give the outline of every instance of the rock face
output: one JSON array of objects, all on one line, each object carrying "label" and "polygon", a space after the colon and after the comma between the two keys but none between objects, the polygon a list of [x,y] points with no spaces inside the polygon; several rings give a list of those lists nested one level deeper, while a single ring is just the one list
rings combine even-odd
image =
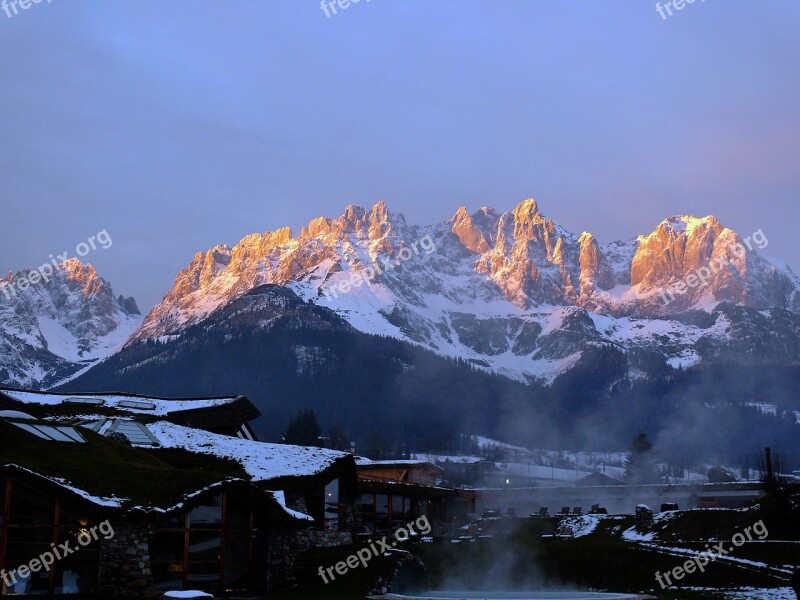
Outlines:
[{"label": "rock face", "polygon": [[36,277],[35,272],[23,271],[14,276],[10,275],[0,283],[0,347],[0,381],[2,385],[37,388],[49,385],[95,363],[120,347],[142,320],[134,298],[114,297],[110,284],[102,279],[91,265],[73,259],[63,263],[46,282]]},{"label": "rock face", "polygon": [[[746,306],[766,308],[778,307],[798,311],[797,277],[785,266],[765,258],[755,250],[766,248],[768,240],[761,230],[743,239],[735,232],[724,227],[712,215],[701,219],[680,214],[661,222],[651,235],[639,238],[639,245],[631,265],[631,283],[641,293],[657,291],[662,305],[666,298],[676,309],[686,309],[700,304],[725,300]],[[661,315],[670,311],[650,305]]]},{"label": "rock face", "polygon": [[[411,225],[380,202],[370,209],[349,205],[340,217],[313,219],[295,238],[289,229],[246,236],[235,247],[219,246],[197,254],[159,305],[148,315],[127,344],[174,334],[205,320],[217,310],[259,286],[270,283],[288,287],[303,298],[335,310],[358,330],[395,337],[520,378],[541,377],[550,379],[576,362],[587,345],[609,343],[657,351],[674,364],[690,364],[701,358],[695,344],[708,348],[725,339],[731,324],[724,311],[713,311],[710,324],[700,327],[684,315],[696,308],[711,312],[721,301],[755,309],[800,310],[800,281],[789,268],[758,253],[766,244],[766,236],[756,235],[743,239],[711,217],[674,216],[660,223],[652,233],[632,240],[602,244],[589,232],[574,236],[541,212],[535,200],[527,199],[505,214],[485,207],[470,215],[463,206],[446,222],[428,228]],[[699,340],[716,339],[704,346]]]}]

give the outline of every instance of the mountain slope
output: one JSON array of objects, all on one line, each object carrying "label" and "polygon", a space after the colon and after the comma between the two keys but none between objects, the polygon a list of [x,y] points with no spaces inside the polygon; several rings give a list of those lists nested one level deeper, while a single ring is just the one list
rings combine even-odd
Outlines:
[{"label": "mountain slope", "polygon": [[[176,335],[129,345],[58,389],[65,392],[116,390],[177,396],[197,396],[245,393],[265,415],[255,423],[260,439],[277,441],[284,427],[300,408],[314,408],[325,431],[335,425],[345,430],[358,445],[359,451],[374,456],[380,450],[396,456],[404,449],[457,449],[461,435],[479,433],[523,445],[599,449],[625,446],[640,428],[663,441],[662,454],[680,462],[687,456],[740,457],[740,450],[768,442],[790,451],[797,448],[797,425],[786,419],[760,413],[753,401],[787,408],[775,414],[798,409],[794,393],[800,378],[800,368],[775,365],[749,366],[727,362],[724,348],[706,348],[702,365],[689,370],[672,370],[657,351],[625,349],[618,343],[595,342],[586,346],[571,370],[555,378],[551,386],[523,384],[393,338],[362,334],[332,310],[304,301],[286,287],[265,284],[237,298],[197,325],[189,326]],[[579,345],[585,330],[597,329],[586,312],[574,314],[558,343]],[[681,444],[676,447],[673,432],[682,428]],[[752,309],[724,305],[718,311]]]},{"label": "mountain slope", "polygon": [[505,401],[534,406],[541,390],[479,371],[460,361],[447,360],[416,346],[394,339],[362,334],[331,310],[304,301],[286,287],[263,285],[236,299],[199,324],[185,328],[180,334],[130,345],[59,389],[66,391],[94,389],[137,390],[143,394],[157,390],[164,395],[214,395],[214,390],[233,389],[248,396],[265,415],[255,423],[261,439],[277,439],[282,429],[300,407],[313,407],[326,427],[337,423],[362,442],[375,430],[399,440],[428,447],[453,440],[463,428],[491,427],[499,418],[497,406]]},{"label": "mountain slope", "polygon": [[112,287],[99,276],[91,264],[84,265],[75,258],[61,264],[48,281],[41,281],[29,286],[19,282],[28,280],[29,271],[23,271],[0,282],[0,384],[9,386],[43,388],[90,366],[119,348],[141,322],[141,316],[133,298],[114,297]]}]

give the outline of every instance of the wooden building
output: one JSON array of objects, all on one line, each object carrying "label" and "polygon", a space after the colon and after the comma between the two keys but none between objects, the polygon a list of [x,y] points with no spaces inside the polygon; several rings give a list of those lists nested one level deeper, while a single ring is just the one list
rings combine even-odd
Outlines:
[{"label": "wooden building", "polygon": [[467,522],[469,514],[474,513],[476,504],[475,494],[469,491],[450,488],[439,485],[439,481],[444,471],[441,467],[425,460],[398,460],[376,461],[358,457],[357,467],[361,500],[361,514],[364,527],[371,533],[395,530],[420,516],[426,515],[436,531],[442,531],[444,525]]},{"label": "wooden building", "polygon": [[355,461],[351,454],[318,448],[262,443],[254,440],[247,421],[258,412],[244,396],[174,400],[142,396],[97,394],[63,395],[3,389],[0,398],[0,568],[10,573],[28,564],[53,544],[72,540],[85,529],[107,522],[116,535],[96,540],[49,570],[3,582],[5,594],[94,594],[151,597],[165,590],[198,589],[251,594],[294,587],[297,581],[295,558],[312,549],[350,544],[359,525],[358,484]]},{"label": "wooden building", "polygon": [[[2,518],[0,542],[0,569],[4,570],[3,593],[22,595],[59,594],[98,594],[149,597],[161,590],[187,588],[266,590],[268,585],[266,565],[267,551],[273,536],[309,526],[311,518],[287,508],[280,498],[248,481],[238,466],[223,460],[214,461],[184,453],[156,454],[86,430],[54,422],[0,415],[0,514]],[[52,561],[51,569],[33,568],[43,556],[59,548],[64,556]]]}]

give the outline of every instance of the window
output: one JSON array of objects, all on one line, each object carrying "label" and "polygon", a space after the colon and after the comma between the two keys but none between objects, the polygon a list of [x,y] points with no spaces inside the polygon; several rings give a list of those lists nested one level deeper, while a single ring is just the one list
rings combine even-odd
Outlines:
[{"label": "window", "polygon": [[205,505],[198,506],[191,511],[189,515],[191,528],[198,529],[219,528],[222,524],[222,496],[218,496]]},{"label": "window", "polygon": [[91,430],[98,434],[107,421],[107,419],[100,419],[98,420],[84,420],[77,423],[78,426]]},{"label": "window", "polygon": [[234,494],[225,493],[207,500],[203,504],[192,509],[179,518],[174,518],[155,530],[151,545],[152,567],[155,584],[158,589],[188,588],[207,586],[238,590],[247,588],[249,576],[253,574],[254,515],[248,504]]},{"label": "window", "polygon": [[183,588],[184,570],[185,529],[182,527],[178,529],[161,529],[156,531],[151,541],[151,564],[154,580],[162,589],[179,589]]},{"label": "window", "polygon": [[0,410],[0,418],[5,419],[28,420],[37,420],[32,416],[23,412],[12,410]]},{"label": "window", "polygon": [[[60,502],[17,480],[0,481],[0,568],[8,572],[28,563],[51,549],[53,544],[68,542],[73,546],[77,545],[77,536],[91,524],[90,517],[74,513]],[[58,562],[50,572],[43,570],[24,579],[17,576],[7,578],[8,582],[0,582],[0,595],[92,594],[96,592],[99,560],[99,544],[94,542]]]},{"label": "window", "polygon": [[339,523],[339,514],[340,510],[339,497],[339,480],[338,478],[326,485],[324,492],[325,496],[325,522],[327,529],[338,529]]},{"label": "window", "polygon": [[401,527],[405,524],[404,520],[405,516],[404,503],[404,499],[402,496],[394,495],[392,497],[392,505],[391,516],[393,528],[397,527]]},{"label": "window", "polygon": [[11,525],[17,526],[40,527],[50,527],[54,524],[55,508],[55,501],[38,493],[34,490],[17,482],[12,486],[11,497],[11,504],[9,512],[9,521]]},{"label": "window", "polygon": [[365,527],[371,532],[375,532],[376,510],[376,495],[372,493],[361,494],[360,500],[361,504],[362,521]]},{"label": "window", "polygon": [[235,589],[247,587],[247,580],[251,567],[252,539],[253,535],[251,531],[251,512],[248,506],[243,503],[235,496],[227,493],[226,500],[226,526],[223,557],[224,578],[226,587]]}]

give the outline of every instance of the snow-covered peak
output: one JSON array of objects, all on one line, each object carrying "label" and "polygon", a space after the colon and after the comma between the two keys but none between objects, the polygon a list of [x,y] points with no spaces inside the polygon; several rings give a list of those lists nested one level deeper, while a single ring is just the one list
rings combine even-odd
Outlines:
[{"label": "snow-covered peak", "polygon": [[142,320],[135,299],[114,295],[110,284],[100,277],[92,265],[82,263],[75,258],[60,264],[48,277],[42,277],[40,272],[25,270],[6,278],[0,285],[0,322],[3,326],[0,332],[0,384],[21,387],[44,387],[90,366],[119,348]]},{"label": "snow-covered peak", "polygon": [[[631,240],[600,244],[592,233],[572,234],[542,212],[535,200],[527,198],[505,213],[486,207],[473,212],[460,206],[450,219],[433,226],[411,225],[381,202],[369,208],[348,205],[339,217],[314,219],[294,238],[289,228],[245,237],[233,247],[219,246],[197,254],[158,306],[146,318],[128,343],[181,333],[258,287],[269,283],[289,288],[304,300],[332,309],[359,331],[392,336],[517,377],[553,377],[580,359],[580,339],[589,343],[623,335],[615,325],[601,333],[587,315],[624,320],[620,328],[636,327],[630,338],[648,347],[664,334],[698,340],[699,333],[676,322],[627,322],[631,317],[666,319],[692,308],[712,311],[722,300],[757,307],[781,307],[800,312],[800,284],[789,268],[767,260],[748,247],[739,255],[742,238],[710,216],[675,215],[659,223],[652,232]],[[684,294],[665,295],[662,291],[715,264],[713,276]],[[698,355],[680,343],[669,360],[688,365]]]}]

